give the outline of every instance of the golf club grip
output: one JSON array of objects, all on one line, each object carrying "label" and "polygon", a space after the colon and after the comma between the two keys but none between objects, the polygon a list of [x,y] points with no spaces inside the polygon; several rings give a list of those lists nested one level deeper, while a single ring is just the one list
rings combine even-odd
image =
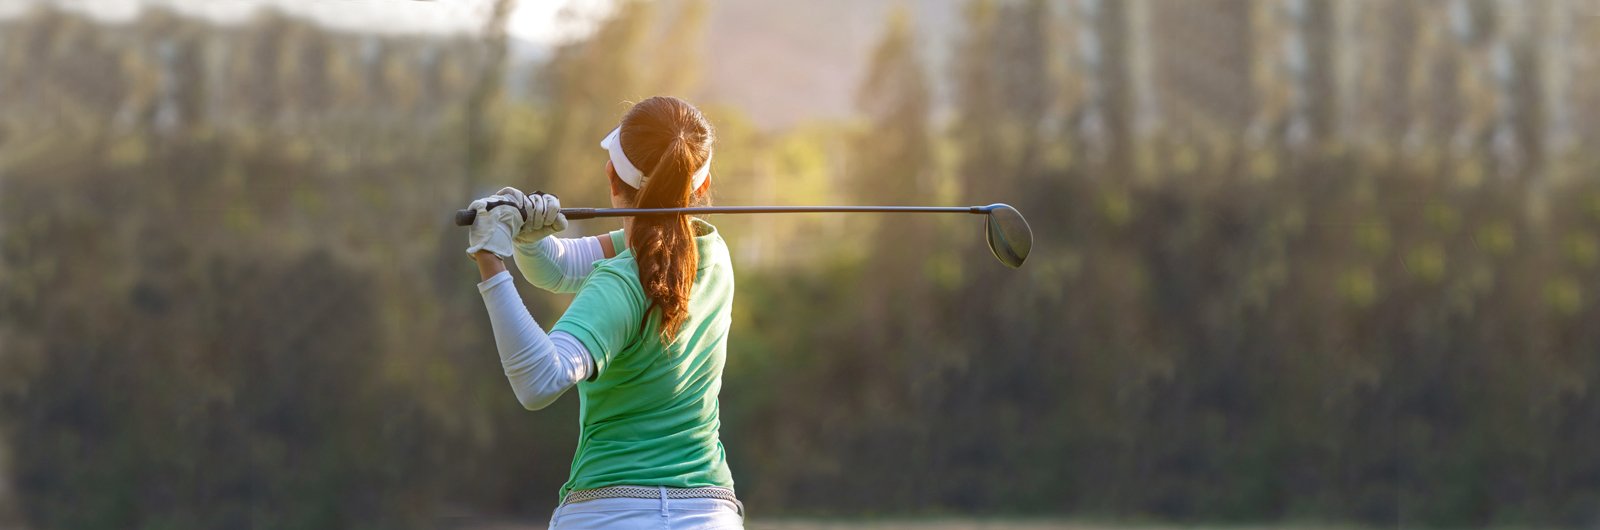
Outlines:
[{"label": "golf club grip", "polygon": [[[477,211],[472,209],[460,209],[455,212],[454,217],[454,223],[458,226],[469,226],[473,224],[477,215]],[[572,209],[562,209],[562,213],[567,219],[572,220],[586,219],[594,217],[592,209],[586,208],[580,208]]]}]

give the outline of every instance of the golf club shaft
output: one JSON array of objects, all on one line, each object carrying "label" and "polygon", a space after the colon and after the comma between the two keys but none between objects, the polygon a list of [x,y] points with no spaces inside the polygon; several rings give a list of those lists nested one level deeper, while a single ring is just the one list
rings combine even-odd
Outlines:
[{"label": "golf club shaft", "polygon": [[[640,208],[563,208],[560,212],[570,220],[606,217],[626,217],[646,215],[700,214],[806,213],[952,213],[987,214],[995,205],[985,206],[945,207],[913,206],[727,206],[650,209]],[[456,211],[455,223],[462,226],[471,225],[477,214],[476,210],[465,209]]]}]

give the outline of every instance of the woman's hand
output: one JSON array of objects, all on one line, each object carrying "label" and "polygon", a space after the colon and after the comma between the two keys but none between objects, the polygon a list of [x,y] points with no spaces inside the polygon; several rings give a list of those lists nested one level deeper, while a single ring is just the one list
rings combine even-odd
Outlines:
[{"label": "woman's hand", "polygon": [[[513,254],[513,238],[525,225],[524,216],[532,216],[524,209],[514,205],[526,205],[526,200],[510,195],[494,195],[471,202],[469,208],[479,212],[469,230],[469,246],[465,251],[471,256],[483,251],[490,252],[503,259]],[[489,206],[495,202],[505,202],[511,205]]]},{"label": "woman's hand", "polygon": [[564,231],[568,226],[568,221],[560,212],[560,203],[557,196],[536,191],[528,195],[513,187],[504,187],[495,194],[521,205],[526,213],[526,221],[514,238],[515,242],[521,244],[534,243],[548,236]]},{"label": "woman's hand", "polygon": [[[557,196],[536,191],[532,194],[526,196],[528,218],[514,239],[518,243],[532,243],[565,230],[568,226],[568,221],[561,212],[560,202]],[[517,190],[506,188],[512,191]]]}]

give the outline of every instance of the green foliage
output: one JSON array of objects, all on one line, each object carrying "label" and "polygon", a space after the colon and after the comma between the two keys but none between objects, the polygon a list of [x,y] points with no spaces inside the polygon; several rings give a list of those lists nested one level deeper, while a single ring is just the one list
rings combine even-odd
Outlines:
[{"label": "green foliage", "polygon": [[[790,287],[741,288],[742,301],[786,315],[824,315],[813,338],[788,337],[781,323],[743,320],[735,335],[759,352],[762,371],[782,375],[781,403],[729,409],[730,449],[737,470],[761,482],[746,491],[757,506],[810,513],[910,512],[1081,512],[1194,519],[1259,520],[1283,517],[1468,525],[1510,521],[1563,525],[1593,520],[1600,485],[1586,479],[1600,464],[1589,444],[1600,403],[1590,389],[1600,372],[1590,353],[1600,340],[1588,324],[1600,311],[1587,296],[1600,277],[1569,260],[1560,235],[1523,215],[1529,197],[1513,184],[1469,190],[1442,188],[1417,175],[1344,156],[1304,161],[1293,174],[1265,181],[1222,173],[1140,187],[1064,173],[1045,198],[1018,201],[1037,231],[1036,255],[1021,272],[1004,271],[979,252],[969,253],[963,285],[907,312],[937,315],[927,327],[896,334],[889,349],[858,348],[884,321],[874,319],[840,328],[838,311],[887,286],[869,256],[856,269],[786,272]],[[1471,229],[1441,233],[1436,213],[1450,204],[1461,208],[1460,224],[1519,234],[1516,253],[1484,247]],[[1561,218],[1581,218],[1582,200],[1595,184],[1575,183],[1552,208]],[[1386,189],[1384,201],[1370,202],[1357,182],[1316,176],[1370,174]],[[1060,207],[1118,196],[1116,224],[1101,210]],[[758,399],[757,380],[728,388],[729,402]],[[1410,205],[1440,203],[1433,214]]]},{"label": "green foliage", "polygon": [[45,528],[125,527],[204,528],[241,526],[390,528],[408,526],[429,512],[435,486],[409,478],[438,464],[439,430],[425,418],[413,393],[371,369],[387,361],[376,312],[382,283],[326,251],[286,249],[268,233],[240,235],[232,224],[212,222],[246,209],[238,194],[216,193],[215,183],[137,181],[133,176],[176,166],[211,173],[219,163],[219,142],[191,139],[153,151],[142,165],[112,159],[65,164],[53,157],[12,160],[3,208],[6,236],[6,273],[8,289],[0,299],[7,330],[23,339],[9,346],[6,358],[29,369],[4,380],[7,435],[23,514]]}]

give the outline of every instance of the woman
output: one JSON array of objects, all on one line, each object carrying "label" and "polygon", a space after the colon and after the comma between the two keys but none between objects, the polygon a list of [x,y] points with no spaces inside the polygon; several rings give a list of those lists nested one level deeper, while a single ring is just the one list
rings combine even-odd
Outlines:
[{"label": "woman", "polygon": [[[682,215],[626,218],[624,229],[600,238],[561,239],[550,236],[568,226],[555,196],[507,189],[470,205],[480,213],[470,231],[469,253],[477,262],[483,282],[478,285],[488,310],[503,367],[520,402],[530,410],[542,409],[574,385],[580,394],[580,440],[551,528],[742,528],[743,508],[733,494],[733,483],[719,438],[718,396],[725,359],[734,283],[727,247],[712,224]],[[678,208],[708,201],[714,131],[703,115],[686,101],[656,96],[633,106],[600,145],[609,152],[607,166],[613,207]],[[555,292],[577,292],[575,299],[547,336],[522,305],[502,260],[512,255],[530,283]],[[487,207],[500,200],[525,207]]]}]

